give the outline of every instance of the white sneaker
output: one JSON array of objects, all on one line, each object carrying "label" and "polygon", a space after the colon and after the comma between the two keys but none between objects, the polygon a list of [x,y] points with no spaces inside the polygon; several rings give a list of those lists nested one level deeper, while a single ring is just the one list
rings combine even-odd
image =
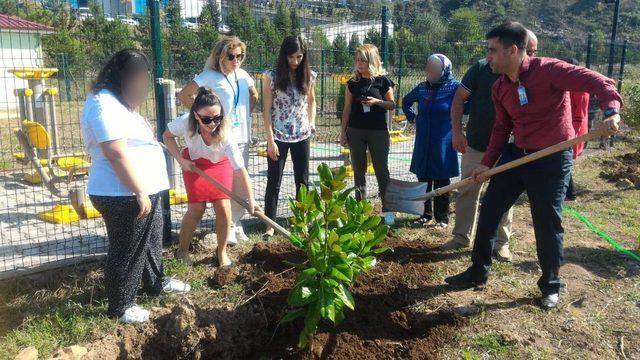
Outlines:
[{"label": "white sneaker", "polygon": [[149,321],[150,312],[147,310],[137,305],[133,305],[126,309],[123,315],[119,319],[121,322],[129,324],[140,324]]},{"label": "white sneaker", "polygon": [[167,293],[186,294],[191,290],[191,286],[189,284],[176,279],[170,278],[165,278],[162,290],[163,292]]},{"label": "white sneaker", "polygon": [[236,226],[234,231],[236,240],[237,242],[241,242],[248,241],[250,240],[248,236],[246,235],[242,226]]},{"label": "white sneaker", "polygon": [[384,215],[384,223],[389,226],[391,226],[395,225],[394,213],[392,212],[385,212]]},{"label": "white sneaker", "polygon": [[238,242],[238,240],[236,236],[236,232],[235,227],[231,227],[229,231],[228,236],[227,245],[233,246],[237,244]]},{"label": "white sneaker", "polygon": [[448,224],[444,222],[438,222],[434,227],[437,229],[446,229],[448,226]]},{"label": "white sneaker", "polygon": [[540,304],[543,308],[548,310],[556,308],[558,306],[559,298],[559,294],[557,293],[553,293],[555,294],[550,294],[545,296],[540,300]]}]

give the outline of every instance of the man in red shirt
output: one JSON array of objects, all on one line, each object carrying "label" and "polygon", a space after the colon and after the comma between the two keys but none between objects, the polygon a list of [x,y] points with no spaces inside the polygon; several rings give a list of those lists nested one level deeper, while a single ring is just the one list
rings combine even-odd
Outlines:
[{"label": "man in red shirt", "polygon": [[[574,137],[569,92],[588,92],[596,95],[605,114],[604,125],[613,133],[617,131],[622,100],[615,88],[607,78],[595,72],[554,59],[546,58],[530,58],[525,51],[527,36],[526,30],[520,23],[508,22],[493,29],[487,34],[488,44],[487,59],[494,73],[502,74],[493,86],[492,94],[496,115],[490,141],[480,166],[473,171],[472,175],[478,183],[486,181],[485,172],[494,165],[508,162]],[[489,184],[481,207],[472,256],[472,266],[461,274],[447,278],[446,282],[453,285],[470,286],[486,284],[491,266],[491,257],[499,222],[503,215],[525,190],[528,195],[536,239],[536,247],[542,274],[538,284],[543,296],[540,302],[541,306],[548,309],[557,307],[560,285],[559,271],[563,258],[562,204],[564,200],[572,165],[572,149],[567,149],[494,176]],[[509,144],[508,140],[512,131],[515,139],[515,144]]]}]

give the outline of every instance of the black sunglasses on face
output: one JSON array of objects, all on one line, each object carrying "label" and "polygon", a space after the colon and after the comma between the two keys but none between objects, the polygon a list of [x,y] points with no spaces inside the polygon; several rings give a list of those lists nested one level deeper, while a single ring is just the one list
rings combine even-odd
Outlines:
[{"label": "black sunglasses on face", "polygon": [[203,116],[196,113],[196,115],[200,120],[203,124],[207,125],[213,122],[213,123],[218,124],[222,121],[223,117],[222,115],[218,115],[213,117]]},{"label": "black sunglasses on face", "polygon": [[237,61],[241,61],[243,60],[245,55],[242,53],[237,55],[233,54],[227,54],[227,58],[229,61],[233,61],[235,59],[239,60]]}]

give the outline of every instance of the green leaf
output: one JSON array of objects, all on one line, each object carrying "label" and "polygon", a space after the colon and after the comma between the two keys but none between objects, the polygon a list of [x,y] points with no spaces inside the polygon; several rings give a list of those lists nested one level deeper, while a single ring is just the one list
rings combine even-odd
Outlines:
[{"label": "green leaf", "polygon": [[320,178],[321,182],[323,183],[330,184],[333,179],[333,173],[332,175],[331,170],[329,167],[326,163],[321,163],[318,167],[318,171]]},{"label": "green leaf", "polygon": [[339,181],[344,181],[346,177],[347,173],[346,168],[345,166],[340,166],[334,176],[334,180]]},{"label": "green leaf", "polygon": [[289,304],[294,307],[300,307],[310,303],[316,300],[318,296],[318,290],[307,286],[296,285],[291,291],[287,300]]},{"label": "green leaf", "polygon": [[330,274],[330,276],[334,279],[342,281],[345,281],[350,283],[352,279],[351,279],[341,272],[335,268],[332,268]]},{"label": "green leaf", "polygon": [[308,190],[306,185],[301,183],[298,195],[299,201],[300,201],[304,203],[307,197]]},{"label": "green leaf", "polygon": [[328,201],[332,199],[333,193],[332,189],[331,189],[323,184],[320,184],[321,192],[321,198],[326,201]]},{"label": "green leaf", "polygon": [[352,296],[352,295],[348,289],[344,284],[342,284],[338,287],[334,288],[334,292],[337,297],[343,302],[345,306],[352,310],[355,310],[355,302]]},{"label": "green leaf", "polygon": [[378,254],[385,253],[383,252],[392,251],[393,253],[393,249],[389,247],[383,247],[381,248],[377,248],[373,250],[373,253]]},{"label": "green leaf", "polygon": [[297,309],[289,312],[279,321],[282,323],[286,323],[291,322],[298,318],[305,316],[306,312],[306,309],[302,308],[301,309]]},{"label": "green leaf", "polygon": [[305,249],[306,247],[302,239],[299,235],[292,233],[290,237],[289,236],[289,241],[295,246],[301,249]]}]

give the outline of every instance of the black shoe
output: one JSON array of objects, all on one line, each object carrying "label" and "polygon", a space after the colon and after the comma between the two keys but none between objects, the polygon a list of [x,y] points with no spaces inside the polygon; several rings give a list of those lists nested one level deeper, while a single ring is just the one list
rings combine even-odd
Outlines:
[{"label": "black shoe", "polygon": [[457,286],[468,287],[473,287],[486,284],[488,280],[488,274],[478,274],[470,268],[460,274],[446,278],[445,282],[451,285]]}]

